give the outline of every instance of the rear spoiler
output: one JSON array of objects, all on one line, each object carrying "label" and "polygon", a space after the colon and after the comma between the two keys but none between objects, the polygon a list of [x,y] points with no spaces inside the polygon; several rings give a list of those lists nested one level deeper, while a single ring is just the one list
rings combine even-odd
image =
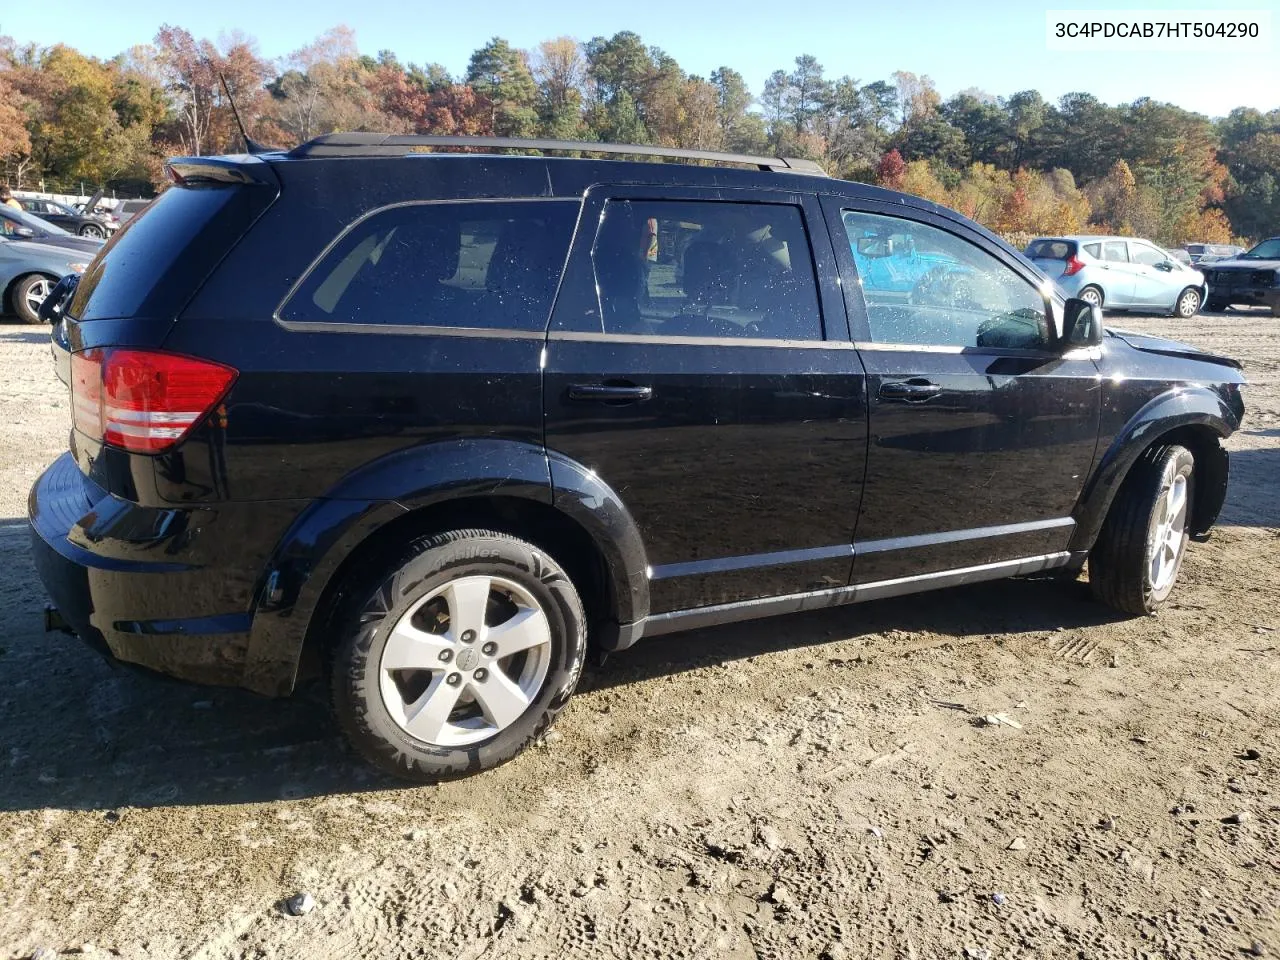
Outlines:
[{"label": "rear spoiler", "polygon": [[256,156],[246,155],[231,156],[195,157],[177,157],[169,159],[165,165],[166,172],[173,183],[180,186],[189,184],[208,183],[230,183],[267,185],[277,188],[281,185],[268,164]]}]

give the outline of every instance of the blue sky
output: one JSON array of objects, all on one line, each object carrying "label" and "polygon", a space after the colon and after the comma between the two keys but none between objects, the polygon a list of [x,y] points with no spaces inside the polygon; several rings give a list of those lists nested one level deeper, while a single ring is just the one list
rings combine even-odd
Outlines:
[{"label": "blue sky", "polygon": [[[1051,99],[1081,89],[1113,104],[1147,95],[1216,116],[1239,104],[1265,110],[1280,107],[1280,41],[1268,56],[1220,52],[1049,53],[1045,46],[1045,11],[1051,9],[1120,6],[1106,3],[1034,2],[1027,0],[884,0],[877,2],[842,0],[647,0],[630,3],[547,0],[490,0],[482,5],[432,0],[416,4],[402,0],[310,0],[305,4],[259,0],[221,0],[214,4],[164,4],[149,0],[43,0],[36,2],[0,1],[0,34],[43,45],[63,42],[103,58],[151,38],[165,20],[205,37],[236,28],[257,37],[263,56],[280,57],[342,22],[355,29],[362,53],[392,48],[403,62],[440,62],[456,74],[463,71],[471,51],[497,34],[523,49],[563,33],[583,40],[629,28],[675,57],[686,71],[705,76],[724,63],[741,71],[757,95],[771,70],[789,67],[797,54],[814,53],[832,78],[847,74],[862,82],[887,78],[896,69],[931,75],[944,98],[973,85],[999,96],[1034,87]],[[1210,0],[1126,0],[1123,7],[1169,12],[1214,6]],[[1275,0],[1228,0],[1230,9],[1276,10]]]}]

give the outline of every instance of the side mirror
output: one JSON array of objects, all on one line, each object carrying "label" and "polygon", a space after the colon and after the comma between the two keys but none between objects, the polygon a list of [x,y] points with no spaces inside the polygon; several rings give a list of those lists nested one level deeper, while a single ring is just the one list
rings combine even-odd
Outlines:
[{"label": "side mirror", "polygon": [[31,238],[37,235],[34,229],[24,226],[17,226],[12,230],[12,235],[21,238]]},{"label": "side mirror", "polygon": [[1155,264],[1155,268],[1162,271],[1168,272],[1174,270],[1174,264],[1170,261],[1166,260]]},{"label": "side mirror", "polygon": [[1103,330],[1103,320],[1101,307],[1078,298],[1066,299],[1063,315],[1063,330],[1060,345],[1065,350],[1081,347],[1096,346],[1102,342]]}]

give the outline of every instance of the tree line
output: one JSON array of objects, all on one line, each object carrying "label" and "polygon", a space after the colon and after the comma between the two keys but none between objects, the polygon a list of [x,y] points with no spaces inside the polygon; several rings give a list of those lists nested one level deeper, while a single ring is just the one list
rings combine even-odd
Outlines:
[{"label": "tree line", "polygon": [[350,28],[337,27],[279,61],[263,58],[253,37],[238,33],[200,40],[180,27],[162,26],[153,41],[102,61],[63,45],[43,47],[0,37],[0,167],[12,187],[67,192],[86,185],[141,195],[163,187],[163,160],[168,155],[231,152],[241,149],[231,99],[255,140],[285,148],[336,131],[524,136],[647,144],[816,159],[837,176],[890,186],[949,205],[1006,236],[1092,231],[1138,234],[1168,245],[1250,239],[1280,232],[1280,112],[1238,108],[1217,120],[1148,98],[1112,106],[1087,93],[1070,93],[1053,104],[1033,89],[998,98],[973,87],[944,101],[930,78],[903,71],[876,81],[831,76],[808,54],[770,75],[757,96],[738,71],[724,65],[705,77],[686,73],[675,59],[629,30],[585,41],[560,36],[525,52],[496,37],[473,53],[462,77],[435,63],[402,62],[391,50],[362,55]]}]

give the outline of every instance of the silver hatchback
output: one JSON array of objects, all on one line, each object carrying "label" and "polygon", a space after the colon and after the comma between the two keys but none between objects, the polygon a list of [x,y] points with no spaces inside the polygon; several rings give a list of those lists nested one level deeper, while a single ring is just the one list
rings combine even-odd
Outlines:
[{"label": "silver hatchback", "polygon": [[1113,236],[1038,237],[1028,245],[1025,255],[1061,288],[1067,297],[1077,297],[1111,310],[1157,311],[1184,318],[1195,317],[1208,295],[1205,277],[1201,272],[1173,258],[1168,252],[1145,240]]}]

